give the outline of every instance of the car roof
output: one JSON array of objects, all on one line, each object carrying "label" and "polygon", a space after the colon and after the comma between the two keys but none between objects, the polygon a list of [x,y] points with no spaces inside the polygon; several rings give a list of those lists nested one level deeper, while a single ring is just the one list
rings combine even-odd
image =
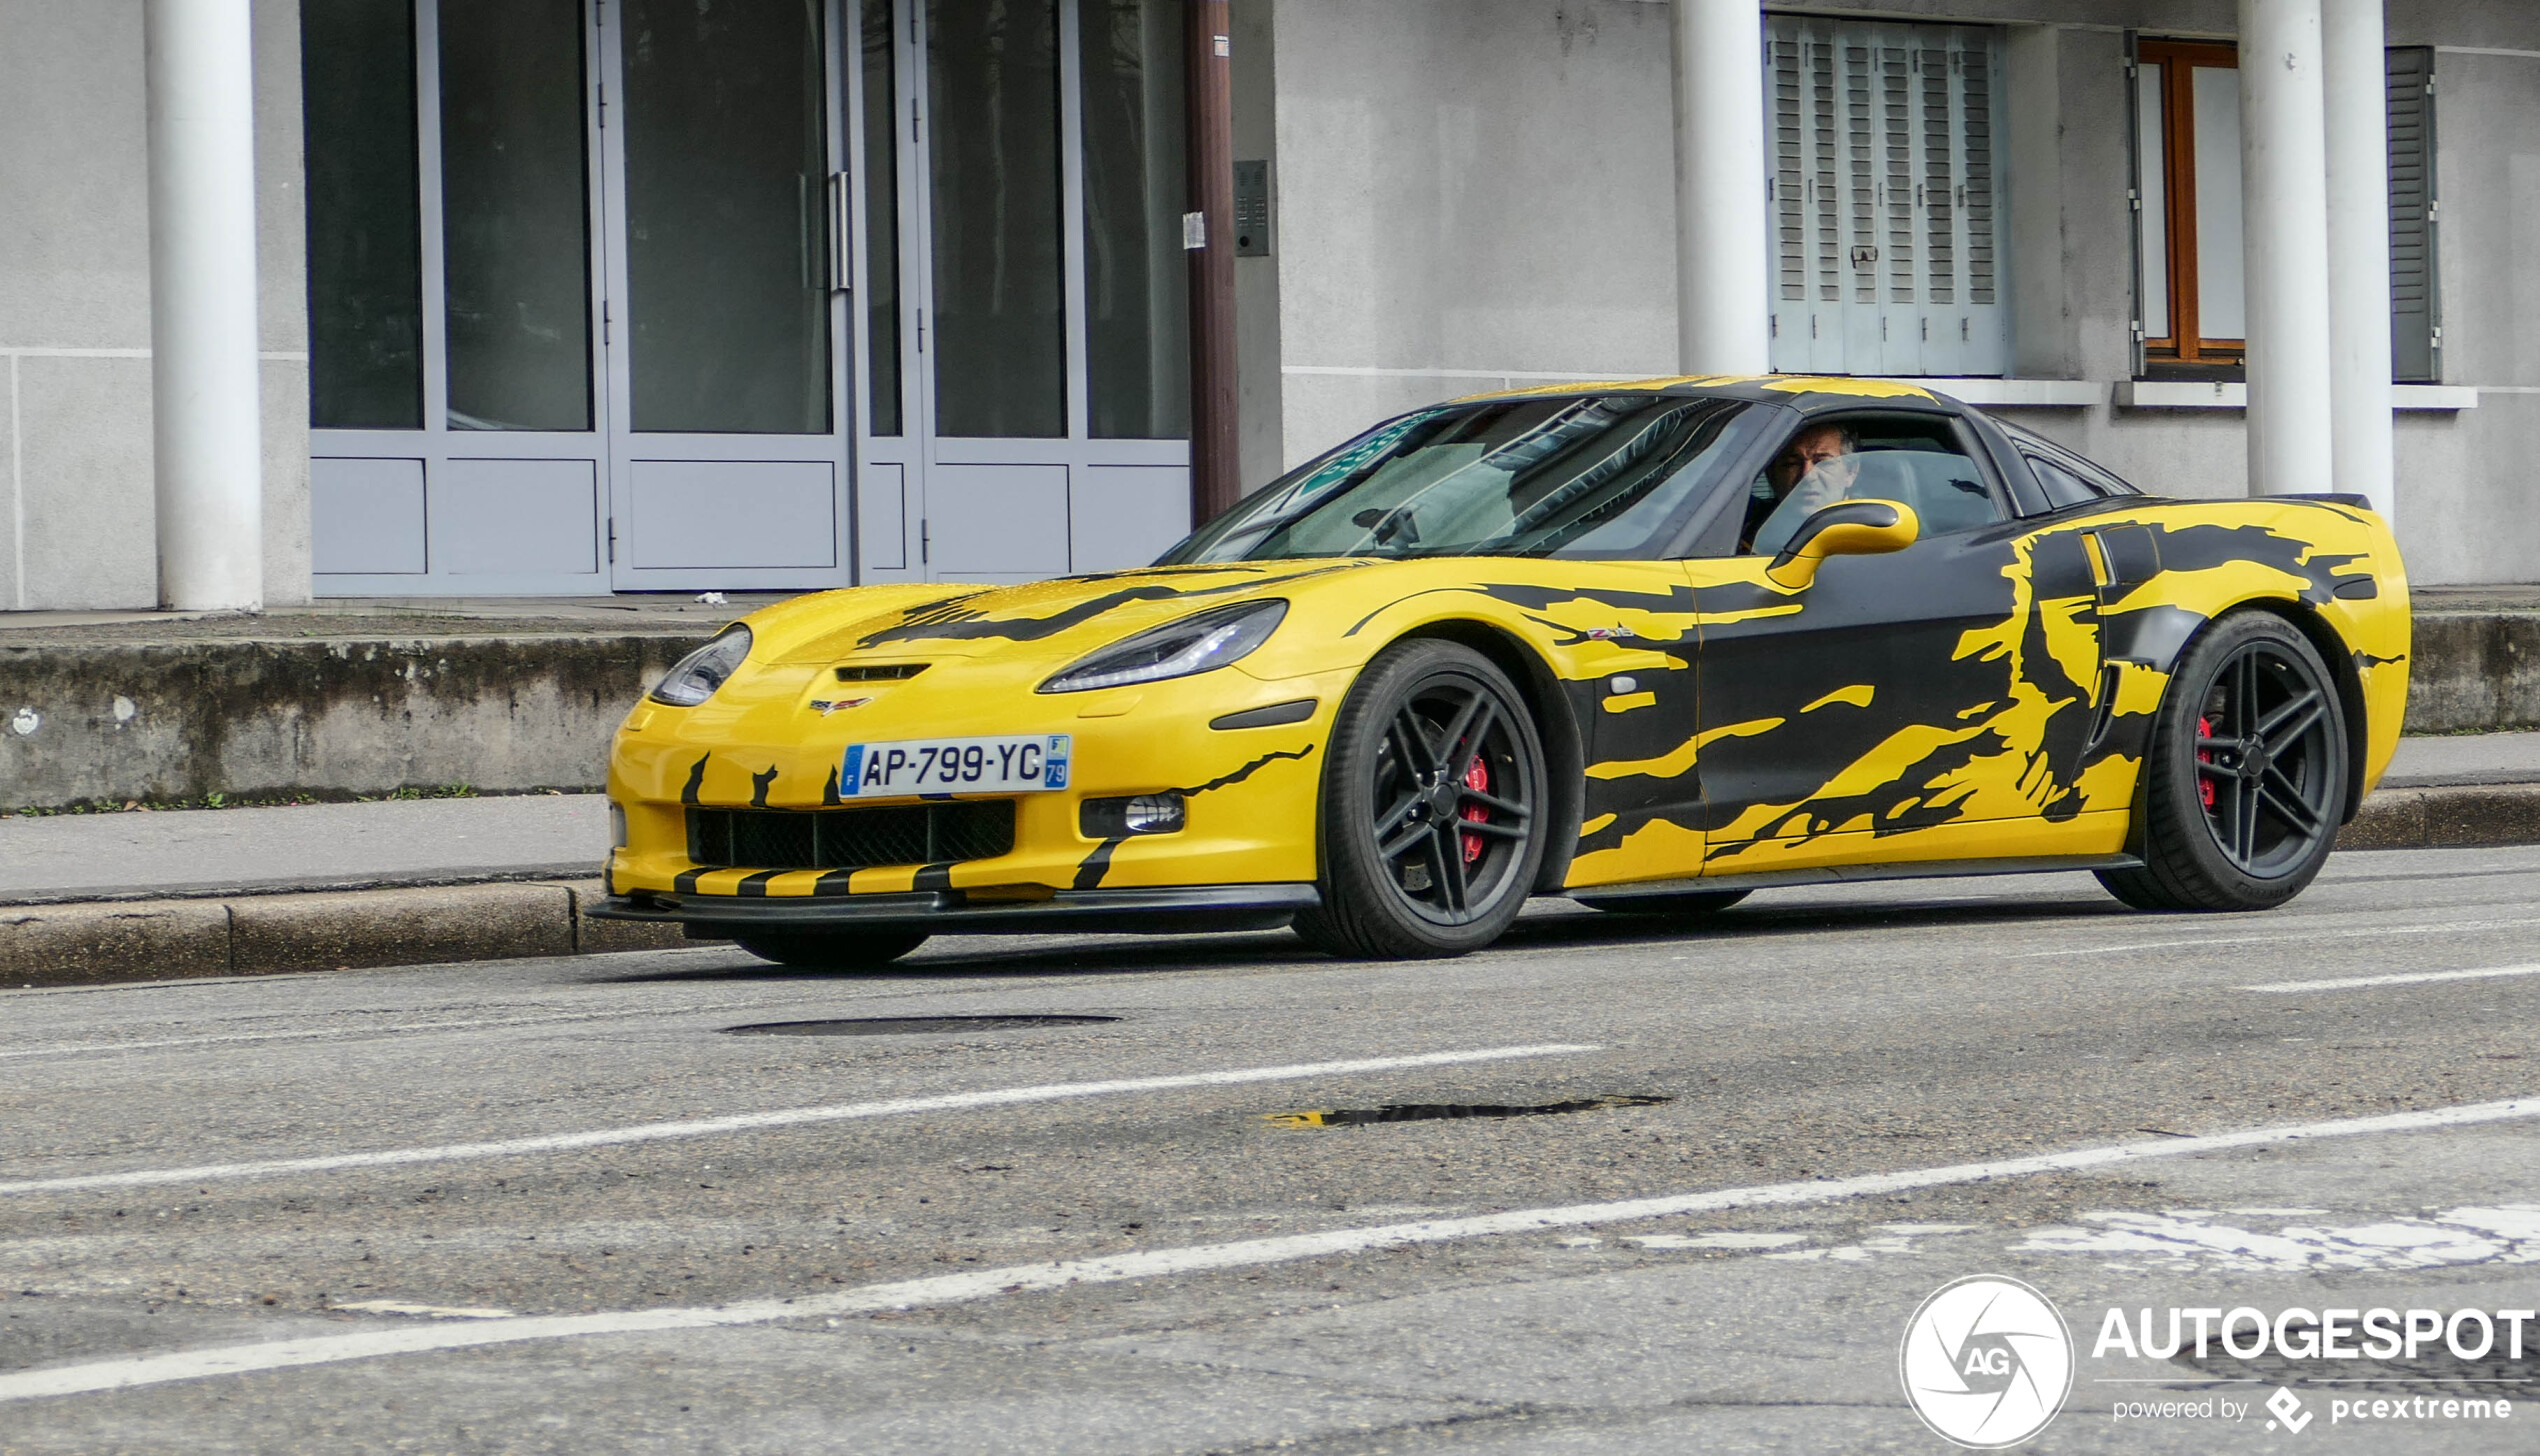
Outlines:
[{"label": "car roof", "polygon": [[1801,375],[1695,375],[1631,380],[1572,382],[1483,393],[1461,398],[1455,403],[1532,398],[1585,397],[1641,392],[1677,397],[1714,398],[1777,404],[1809,414],[1868,406],[1913,408],[1958,413],[1968,408],[1962,402],[1923,386],[1884,379]]}]

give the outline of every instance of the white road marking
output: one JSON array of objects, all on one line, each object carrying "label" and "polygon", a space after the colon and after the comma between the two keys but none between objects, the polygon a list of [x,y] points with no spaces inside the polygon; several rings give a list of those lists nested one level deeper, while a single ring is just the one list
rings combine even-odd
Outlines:
[{"label": "white road marking", "polygon": [[2237,987],[2242,991],[2265,993],[2297,993],[2343,990],[2398,985],[2433,983],[2540,975],[2540,963],[2513,966],[2441,972],[2398,973],[2375,976],[2256,984]]},{"label": "white road marking", "polygon": [[526,1341],[727,1327],[948,1305],[1026,1292],[1245,1268],[1428,1244],[1749,1208],[1816,1204],[1920,1189],[2319,1139],[2421,1131],[2540,1117],[2540,1097],[2115,1145],[1917,1170],[1345,1229],[971,1271],[868,1286],[830,1294],[571,1316],[545,1316],[409,1327],[136,1356],[0,1375],[0,1402],[148,1386],[206,1377]]},{"label": "white road marking", "polygon": [[302,1039],[335,1039],[417,1034],[446,1031],[540,1026],[583,1022],[786,1009],[807,1003],[735,1002],[648,1010],[567,1013],[530,1017],[501,1018],[210,1035],[137,1041],[97,1041],[43,1045],[0,1050],[0,1060]]},{"label": "white road marking", "polygon": [[1242,1085],[1512,1059],[1585,1054],[1602,1048],[1576,1044],[1543,1044],[1101,1081],[1053,1084],[793,1109],[534,1137],[312,1157],[0,1182],[0,1196],[187,1183],[538,1154],[921,1113],[952,1111],[1199,1087]]},{"label": "white road marking", "polygon": [[2422,1217],[2396,1217],[2352,1228],[2292,1224],[2270,1232],[2224,1223],[2203,1210],[2176,1210],[2164,1213],[2096,1212],[2083,1215],[2083,1225],[2037,1228],[2011,1251],[2115,1256],[2126,1262],[2116,1267],[2237,1272],[2395,1272],[2479,1264],[2528,1264],[2540,1261],[2540,1206],[2459,1207]]},{"label": "white road marking", "polygon": [[2461,933],[2540,925],[2540,917],[2457,921],[2435,924],[2370,927],[2314,931],[2289,931],[2258,935],[2204,937],[2145,942],[2141,941],[2027,952],[2016,958],[2033,958],[2124,953],[2160,949],[2282,943],[2295,941],[2366,938],[2394,935]]}]

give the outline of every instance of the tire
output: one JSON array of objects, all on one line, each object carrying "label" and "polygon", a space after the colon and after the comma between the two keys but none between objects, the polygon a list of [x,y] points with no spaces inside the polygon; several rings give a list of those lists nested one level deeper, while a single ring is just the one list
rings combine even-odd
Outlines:
[{"label": "tire", "polygon": [[867,931],[765,933],[734,940],[740,948],[759,958],[789,967],[810,970],[856,971],[878,969],[910,953],[929,938],[925,932],[871,930]]},{"label": "tire", "polygon": [[1320,796],[1320,908],[1298,915],[1294,927],[1310,945],[1339,957],[1396,959],[1451,957],[1483,948],[1498,938],[1522,909],[1541,864],[1545,845],[1546,768],[1539,733],[1517,689],[1489,659],[1453,642],[1417,639],[1389,646],[1360,674],[1335,721]]},{"label": "tire", "polygon": [[1638,914],[1690,920],[1709,917],[1742,901],[1752,892],[1742,889],[1645,895],[1572,895],[1576,902],[1602,912],[1618,914]]},{"label": "tire", "polygon": [[2098,872],[2102,884],[2123,903],[2145,910],[2221,912],[2260,910],[2281,906],[2307,886],[2325,862],[2347,807],[2348,730],[2333,677],[2309,641],[2290,624],[2267,612],[2251,611],[2223,617],[2189,645],[2156,715],[2138,799],[2142,867]]}]

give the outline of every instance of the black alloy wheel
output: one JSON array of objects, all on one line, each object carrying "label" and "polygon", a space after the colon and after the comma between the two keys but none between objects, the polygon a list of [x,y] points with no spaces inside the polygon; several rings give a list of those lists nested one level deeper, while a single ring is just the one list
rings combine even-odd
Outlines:
[{"label": "black alloy wheel", "polygon": [[2325,861],[2345,814],[2348,779],[2348,730],[2336,688],[2317,652],[2295,628],[2271,614],[2253,611],[2223,618],[2192,644],[2179,665],[2155,722],[2142,793],[2143,869],[2102,872],[2100,878],[2120,899],[2143,909],[2250,910],[2281,905],[2307,885]]},{"label": "black alloy wheel", "polygon": [[852,971],[879,969],[916,949],[929,937],[925,932],[911,931],[859,930],[822,932],[759,932],[735,939],[737,946],[755,956],[792,968],[811,970]]},{"label": "black alloy wheel", "polygon": [[1453,956],[1483,947],[1498,937],[1521,910],[1543,858],[1545,770],[1539,734],[1516,688],[1490,660],[1456,643],[1422,639],[1389,647],[1359,676],[1335,726],[1322,789],[1322,906],[1297,917],[1296,928],[1309,943],[1336,955],[1394,958]]}]

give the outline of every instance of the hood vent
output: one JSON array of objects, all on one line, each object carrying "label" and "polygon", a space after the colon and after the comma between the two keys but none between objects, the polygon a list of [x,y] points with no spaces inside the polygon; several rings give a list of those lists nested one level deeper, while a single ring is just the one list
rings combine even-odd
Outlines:
[{"label": "hood vent", "polygon": [[926,663],[903,663],[872,665],[841,665],[834,669],[835,678],[842,682],[898,681],[915,677],[930,665]]}]

